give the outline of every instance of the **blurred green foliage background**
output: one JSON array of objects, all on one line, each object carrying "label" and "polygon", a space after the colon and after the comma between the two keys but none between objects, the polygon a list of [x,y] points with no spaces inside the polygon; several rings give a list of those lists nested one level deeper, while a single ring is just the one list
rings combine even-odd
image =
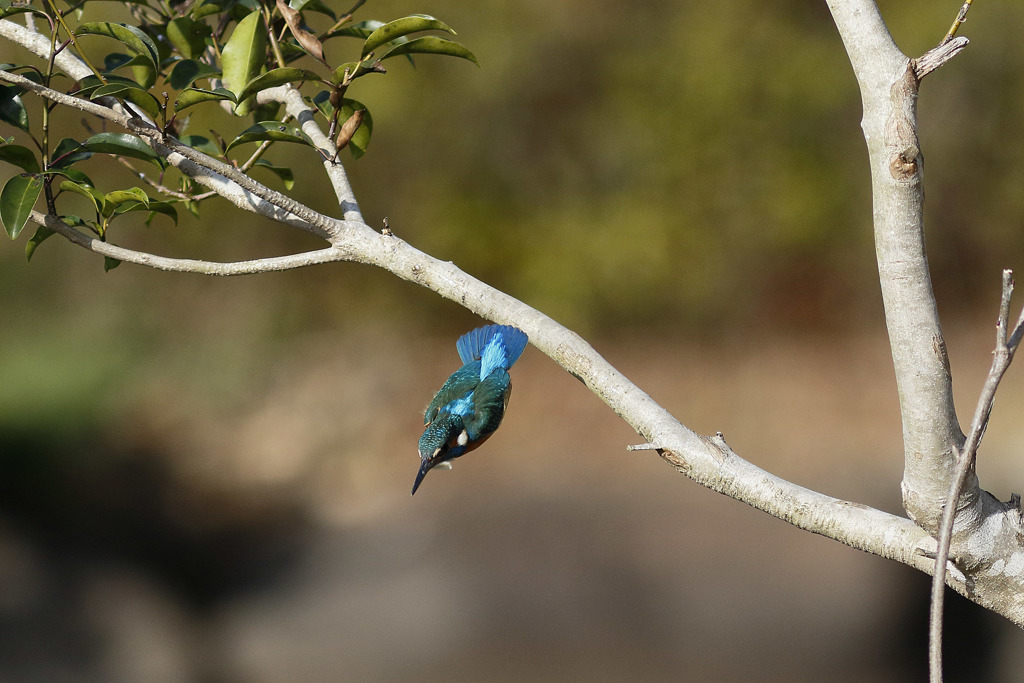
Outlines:
[{"label": "blurred green foliage background", "polygon": [[[480,57],[482,69],[457,60],[421,57],[416,67],[394,62],[387,75],[362,79],[350,93],[370,106],[376,125],[370,156],[348,165],[364,212],[374,225],[387,216],[397,234],[584,331],[610,330],[638,324],[713,336],[730,327],[756,324],[839,327],[877,319],[865,151],[859,132],[859,94],[824,4],[786,1],[767,8],[751,0],[711,4],[667,2],[495,2],[482,11],[473,4],[425,1],[414,8],[444,17]],[[930,255],[943,307],[960,312],[984,303],[998,285],[999,269],[1021,265],[1022,144],[1014,126],[1020,116],[1022,49],[1016,31],[1022,10],[1016,2],[989,2],[963,29],[977,43],[927,82],[922,92],[921,119],[927,178],[927,214]],[[354,306],[344,293],[356,287],[376,314],[384,307],[400,317],[451,312],[450,305],[356,266],[278,278],[287,327],[350,320]],[[151,230],[122,223],[111,239],[172,253],[237,258],[310,246],[302,235],[290,235],[214,201],[197,222],[186,216],[177,229],[160,219]],[[909,54],[922,53],[949,23],[946,14],[923,2],[882,3],[897,40]],[[331,196],[308,150],[283,145],[269,156],[301,170],[296,197],[331,213]],[[392,17],[411,10],[408,2],[377,1],[362,9],[362,16]],[[214,112],[212,122],[195,113],[191,130],[202,134],[210,125],[228,133],[235,122]],[[19,249],[4,248],[9,293],[26,280],[12,273]],[[329,57],[340,62],[355,45],[338,39],[328,45]],[[48,244],[39,259],[46,269],[67,245]],[[109,170],[111,186],[133,180],[119,168]],[[100,282],[117,290],[120,273]]]},{"label": "blurred green foliage background", "polygon": [[[453,304],[381,272],[351,263],[228,280],[149,271],[128,264],[104,274],[101,259],[53,237],[26,264],[20,241],[0,241],[0,552],[21,532],[63,562],[68,538],[102,561],[152,568],[207,611],[184,620],[230,622],[233,596],[291,546],[309,541],[293,528],[340,529],[341,541],[306,573],[345,571],[344,596],[385,589],[397,566],[422,579],[425,561],[478,561],[495,619],[507,617],[524,650],[557,660],[558,643],[536,643],[531,599],[558,605],[533,576],[592,577],[593,595],[643,597],[649,611],[585,595],[587,614],[559,631],[587,641],[565,659],[593,662],[592,675],[622,646],[626,672],[660,642],[664,680],[678,679],[683,641],[713,670],[773,681],[758,657],[778,663],[777,680],[795,680],[787,634],[808,632],[847,649],[791,655],[826,665],[805,679],[856,680],[853,663],[908,680],[871,639],[888,632],[857,610],[888,581],[888,564],[802,534],[681,481],[656,461],[621,461],[620,444],[636,438],[578,385],[528,353],[518,366],[510,421],[488,446],[494,469],[458,472],[480,488],[438,476],[430,502],[408,503],[420,409],[453,360],[452,340],[479,321]],[[729,443],[767,469],[822,490],[898,512],[900,434],[872,248],[867,161],[856,84],[824,2],[540,0],[370,0],[357,17],[386,19],[422,11],[449,22],[483,65],[425,56],[358,81],[349,94],[369,106],[376,126],[368,155],[346,164],[367,221],[379,227],[386,216],[396,235],[527,302],[596,341],[602,352],[696,430],[739,435]],[[939,303],[947,327],[984,330],[978,344],[950,335],[954,372],[964,358],[987,360],[1002,268],[1024,269],[1024,40],[1024,5],[1010,0],[983,0],[961,30],[973,44],[923,83],[919,109],[925,164],[927,239]],[[314,239],[212,200],[197,221],[183,211],[178,226],[121,219],[110,240],[167,255],[234,261],[316,247]],[[902,50],[918,56],[944,36],[960,2],[890,0],[879,3]],[[297,169],[295,197],[326,213],[338,213],[314,153],[298,146],[279,146],[268,157]],[[672,600],[678,572],[710,572],[699,585],[709,596],[698,628]],[[751,543],[771,551],[785,533],[796,567],[742,569]],[[401,607],[376,594],[365,605],[391,653],[392,617],[414,631]],[[808,586],[847,569],[869,585],[831,612],[833,585]],[[193,132],[236,132],[247,126],[207,107],[193,114]],[[239,621],[318,615],[315,604],[279,602]],[[138,183],[124,168],[96,163],[86,170],[108,190]],[[962,414],[968,414],[985,368],[972,366],[958,386]],[[659,631],[632,654],[619,629],[630,620]],[[708,657],[700,636],[730,641],[750,659]],[[998,414],[989,439],[1019,453],[1019,434],[999,437]],[[440,655],[435,673],[479,671]],[[357,43],[331,42],[331,61],[346,61]],[[2,603],[0,625],[32,634]],[[697,520],[685,530],[657,528],[650,520]],[[854,636],[827,630],[856,612]],[[80,117],[69,116],[60,133],[82,135]],[[0,43],[0,61],[26,59],[22,52]],[[1019,468],[1008,458],[997,470],[1006,483]],[[576,547],[584,567],[557,564]],[[201,680],[261,680],[233,672]],[[734,520],[732,527],[703,526],[710,518]],[[743,547],[727,546],[736,534],[750,536]],[[481,545],[503,561],[479,559]],[[81,585],[59,573],[55,585]],[[632,510],[650,497],[655,509]]]}]

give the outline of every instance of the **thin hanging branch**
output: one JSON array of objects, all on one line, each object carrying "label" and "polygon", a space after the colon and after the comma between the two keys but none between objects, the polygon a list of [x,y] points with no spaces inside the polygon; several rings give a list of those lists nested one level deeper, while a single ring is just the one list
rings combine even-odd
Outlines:
[{"label": "thin hanging branch", "polygon": [[931,592],[931,604],[929,620],[929,660],[930,678],[935,683],[942,680],[942,631],[945,585],[945,572],[941,569],[947,565],[952,535],[960,498],[969,474],[972,470],[977,452],[986,431],[994,404],[996,392],[1002,379],[1009,367],[1024,335],[1024,308],[1012,332],[1008,332],[1010,306],[1014,285],[1012,270],[1004,270],[1002,276],[1002,296],[996,328],[996,344],[990,369],[978,401],[970,429],[963,447],[957,450],[957,467],[942,512]]},{"label": "thin hanging branch", "polygon": [[94,238],[66,224],[58,217],[32,211],[30,220],[55,232],[74,244],[102,256],[159,270],[219,276],[232,276],[276,272],[332,262],[348,260],[345,252],[333,246],[313,251],[274,257],[225,263],[192,259],[171,258],[133,250]]}]

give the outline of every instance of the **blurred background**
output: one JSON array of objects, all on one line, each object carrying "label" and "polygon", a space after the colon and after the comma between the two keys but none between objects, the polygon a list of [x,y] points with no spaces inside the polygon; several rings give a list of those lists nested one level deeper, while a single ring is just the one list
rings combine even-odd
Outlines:
[{"label": "blurred background", "polygon": [[[504,426],[484,448],[429,477],[410,499],[423,407],[457,363],[454,339],[483,321],[425,291],[370,268],[346,264],[234,280],[160,273],[126,265],[104,274],[101,260],[54,237],[25,263],[23,237],[0,250],[0,681],[265,681],[616,680],[903,681],[925,679],[928,577],[810,534],[692,484],[651,453],[624,450],[639,439],[579,383],[533,349],[512,371],[515,391]],[[356,82],[350,94],[370,107],[376,127],[368,156],[347,165],[367,220],[480,277],[581,332],[615,365],[695,431],[722,431],[737,453],[775,474],[817,490],[900,514],[901,429],[872,250],[867,167],[856,84],[824,2],[497,0],[481,5],[450,0],[372,0],[356,17],[387,19],[423,11],[449,22],[483,65],[428,56]],[[975,6],[962,30],[971,47],[925,82],[919,104],[926,173],[929,252],[963,419],[969,420],[989,363],[1001,268],[1024,268],[1024,42],[1024,5],[991,0]],[[110,240],[163,254],[229,260],[292,252],[315,242],[213,200],[196,220],[115,223]],[[948,680],[1021,681],[1024,635],[1005,620],[951,597],[947,619]],[[983,485],[1002,500],[1022,490],[1024,371],[1013,367],[1005,383],[977,466]],[[944,36],[960,2],[880,2],[901,49],[918,56]],[[297,198],[331,214],[330,191],[308,149],[273,149],[270,158],[298,169]],[[124,169],[95,162],[85,170],[107,190],[136,183]],[[216,116],[194,124],[230,133],[248,125]],[[327,58],[343,62],[356,44],[334,41]],[[67,115],[63,134],[82,136],[80,118]],[[26,59],[19,50],[2,44],[0,60]]]}]

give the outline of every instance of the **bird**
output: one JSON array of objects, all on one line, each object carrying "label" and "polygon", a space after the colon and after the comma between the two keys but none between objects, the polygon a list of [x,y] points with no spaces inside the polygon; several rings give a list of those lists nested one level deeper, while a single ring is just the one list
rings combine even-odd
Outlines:
[{"label": "bird", "polygon": [[478,447],[492,435],[502,422],[511,392],[511,381],[508,371],[522,353],[528,342],[528,335],[518,328],[505,325],[488,325],[473,330],[461,336],[455,344],[463,366],[448,377],[429,405],[424,416],[425,428],[417,446],[421,462],[412,490],[414,496],[428,471],[435,467],[451,468],[451,461]]}]

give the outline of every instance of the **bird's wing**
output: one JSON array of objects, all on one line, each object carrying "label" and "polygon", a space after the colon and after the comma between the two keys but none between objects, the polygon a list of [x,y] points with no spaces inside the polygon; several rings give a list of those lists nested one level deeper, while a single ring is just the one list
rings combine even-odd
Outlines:
[{"label": "bird's wing", "polygon": [[426,411],[424,424],[430,424],[435,419],[442,408],[452,402],[464,397],[473,390],[479,383],[480,362],[477,361],[463,366],[449,377],[430,403]]},{"label": "bird's wing", "polygon": [[508,373],[502,368],[498,368],[477,386],[472,395],[473,407],[472,412],[462,418],[471,443],[477,444],[496,430],[502,421],[511,391],[511,382]]}]

